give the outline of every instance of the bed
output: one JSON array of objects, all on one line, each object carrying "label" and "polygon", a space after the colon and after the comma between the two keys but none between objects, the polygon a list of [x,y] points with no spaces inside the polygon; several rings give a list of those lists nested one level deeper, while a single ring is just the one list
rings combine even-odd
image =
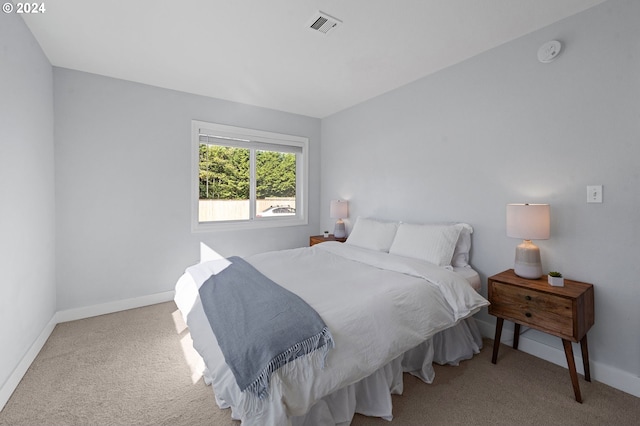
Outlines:
[{"label": "bed", "polygon": [[468,264],[472,228],[466,224],[410,224],[386,222],[368,218],[358,218],[346,243],[327,242],[308,247],[252,255],[243,259],[263,275],[301,298],[321,316],[331,333],[334,345],[321,363],[309,364],[304,356],[271,373],[268,396],[259,400],[241,390],[223,354],[204,309],[199,290],[205,281],[230,262],[222,257],[190,266],[176,284],[175,301],[187,324],[196,349],[206,363],[204,378],[213,388],[217,404],[222,408],[230,408],[232,418],[241,420],[243,425],[348,425],[355,413],[392,420],[391,394],[401,394],[403,390],[402,375],[406,371],[429,383],[435,378],[432,362],[455,365],[479,352],[483,342],[471,316],[489,303],[477,292],[480,282],[478,275]]}]

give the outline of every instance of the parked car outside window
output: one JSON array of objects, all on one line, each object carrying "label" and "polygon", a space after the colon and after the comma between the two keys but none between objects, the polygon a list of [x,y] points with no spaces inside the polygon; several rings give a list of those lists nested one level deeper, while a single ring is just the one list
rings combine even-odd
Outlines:
[{"label": "parked car outside window", "polygon": [[257,214],[256,217],[262,217],[283,216],[289,216],[297,214],[295,208],[287,206],[272,206]]}]

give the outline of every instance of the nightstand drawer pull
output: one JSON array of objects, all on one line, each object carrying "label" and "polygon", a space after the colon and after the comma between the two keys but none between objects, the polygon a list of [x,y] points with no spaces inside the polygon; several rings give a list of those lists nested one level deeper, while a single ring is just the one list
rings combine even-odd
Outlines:
[{"label": "nightstand drawer pull", "polygon": [[525,295],[525,299],[528,301],[532,300],[531,296],[527,295],[526,297]]},{"label": "nightstand drawer pull", "polygon": [[526,311],[525,316],[528,318],[532,317],[532,314],[528,312],[527,313]]}]

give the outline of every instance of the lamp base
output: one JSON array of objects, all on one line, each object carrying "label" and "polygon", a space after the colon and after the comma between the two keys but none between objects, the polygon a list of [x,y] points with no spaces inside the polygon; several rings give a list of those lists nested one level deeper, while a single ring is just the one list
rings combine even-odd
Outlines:
[{"label": "lamp base", "polygon": [[529,240],[524,240],[522,244],[518,245],[516,249],[514,268],[515,274],[523,278],[532,279],[538,279],[543,275],[539,248]]},{"label": "lamp base", "polygon": [[335,238],[345,238],[346,236],[345,224],[344,223],[340,218],[336,223],[334,228],[334,232],[333,233]]}]

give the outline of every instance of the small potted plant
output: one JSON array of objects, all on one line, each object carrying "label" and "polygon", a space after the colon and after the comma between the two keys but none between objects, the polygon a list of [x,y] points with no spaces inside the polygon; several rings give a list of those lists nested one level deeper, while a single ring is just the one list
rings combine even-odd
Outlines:
[{"label": "small potted plant", "polygon": [[561,273],[556,271],[552,271],[548,273],[548,283],[553,286],[562,287],[564,286],[564,279]]},{"label": "small potted plant", "polygon": [[324,238],[328,238],[329,236],[329,231],[327,231],[325,230],[323,234],[324,236]]}]

